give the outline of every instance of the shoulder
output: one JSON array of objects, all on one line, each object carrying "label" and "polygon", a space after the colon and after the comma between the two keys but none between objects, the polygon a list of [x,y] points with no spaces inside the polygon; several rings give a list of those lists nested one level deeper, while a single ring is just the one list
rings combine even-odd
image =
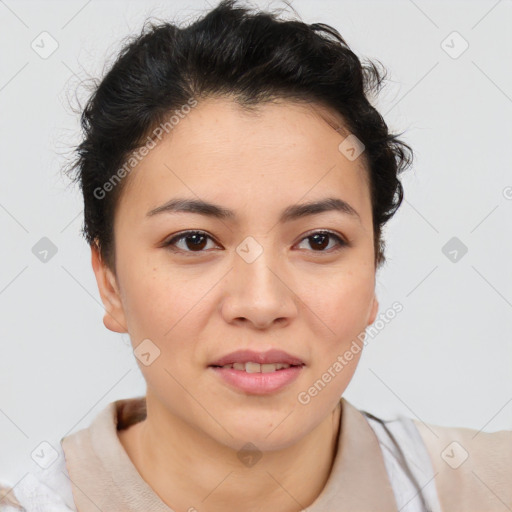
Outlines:
[{"label": "shoulder", "polygon": [[59,447],[54,447],[53,462],[45,468],[41,467],[34,462],[28,467],[21,478],[16,483],[0,477],[0,511],[5,512],[17,511],[34,512],[51,510],[53,512],[77,512],[72,496],[71,482],[67,470],[63,450],[59,443]]},{"label": "shoulder", "polygon": [[473,429],[460,427],[447,427],[424,423],[415,419],[413,421],[425,444],[433,465],[438,493],[444,509],[455,512],[459,511],[469,512],[485,510],[489,512],[504,512],[512,510],[512,430],[505,430],[489,433]]},{"label": "shoulder", "polygon": [[[401,479],[406,482],[405,474],[412,480],[416,479],[416,486],[423,493],[430,504],[439,503],[431,509],[454,512],[510,512],[512,508],[512,430],[503,430],[490,433],[463,427],[449,427],[426,423],[416,419],[400,416],[390,420],[379,418],[365,411],[362,412],[378,438],[390,476],[395,478],[398,473],[393,467],[400,467]],[[403,484],[393,483],[397,487]]]}]

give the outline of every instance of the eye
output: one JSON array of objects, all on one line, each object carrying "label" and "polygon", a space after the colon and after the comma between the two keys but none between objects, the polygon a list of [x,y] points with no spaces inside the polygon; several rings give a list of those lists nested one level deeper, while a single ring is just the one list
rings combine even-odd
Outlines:
[{"label": "eye", "polygon": [[[206,245],[205,240],[207,239],[214,240],[208,235],[201,231],[187,231],[179,234],[170,239],[163,244],[164,247],[169,247],[172,251],[176,252],[180,251],[185,252],[202,252]],[[184,240],[184,243],[181,248],[176,244]]]},{"label": "eye", "polygon": [[[209,235],[201,231],[185,231],[175,236],[163,243],[163,247],[168,247],[174,252],[196,253],[204,252],[208,240],[214,241]],[[327,248],[332,249],[327,241],[333,239],[338,250],[348,244],[339,236],[331,231],[321,231],[313,232],[301,240],[309,240],[314,252],[333,252],[325,250]],[[183,242],[181,247],[177,244]]]},{"label": "eye", "polygon": [[334,250],[338,250],[347,245],[347,244],[341,237],[334,233],[329,231],[318,231],[308,235],[301,240],[310,240],[310,246],[314,248],[314,252],[333,252],[324,250],[329,245],[327,241],[331,238],[335,240],[338,247]]}]

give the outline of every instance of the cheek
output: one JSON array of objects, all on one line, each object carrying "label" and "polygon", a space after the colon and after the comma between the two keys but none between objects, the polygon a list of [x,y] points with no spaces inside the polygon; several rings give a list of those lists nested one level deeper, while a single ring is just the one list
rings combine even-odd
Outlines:
[{"label": "cheek", "polygon": [[[141,336],[145,338],[159,337],[168,329],[172,326],[170,316],[166,318],[173,309],[166,298],[168,296],[166,282],[155,275],[151,273],[137,273],[133,272],[124,282],[125,284],[124,288],[125,294],[123,305],[128,329],[134,342]],[[168,327],[163,331],[163,324],[168,320]]]},{"label": "cheek", "polygon": [[212,286],[192,286],[190,277],[159,267],[151,266],[146,272],[132,273],[125,283],[125,299],[123,303],[128,330],[134,350],[144,339],[149,339],[156,345],[158,356],[148,367],[138,362],[140,369],[147,383],[157,390],[159,386],[180,391],[169,378],[168,370],[181,381],[185,380],[190,370],[181,362],[194,360],[199,357],[196,353],[198,347],[196,342],[205,326],[208,316],[212,312],[207,310],[210,306],[204,291]]},{"label": "cheek", "polygon": [[[159,266],[138,264],[132,260],[130,268],[126,267],[125,275],[122,279],[124,284],[124,294],[123,305],[130,333],[144,331],[163,339],[177,329],[182,320],[187,318],[191,314],[197,314],[196,308],[200,307],[201,298],[204,294],[203,286],[191,286],[189,278],[184,274]],[[149,337],[148,334],[142,334]]]},{"label": "cheek", "polygon": [[307,283],[304,293],[304,301],[309,311],[308,315],[315,315],[323,332],[325,331],[327,340],[332,339],[332,343],[336,344],[366,327],[368,316],[374,293],[374,279],[372,275],[349,273],[343,274],[341,271],[337,278],[331,278],[320,287],[318,279]]},{"label": "cheek", "polygon": [[190,281],[181,279],[178,275],[150,265],[145,272],[135,273],[126,281],[124,306],[128,329],[134,350],[145,339],[151,340],[157,348],[158,356],[147,366],[139,361],[137,362],[147,384],[153,389],[166,390],[175,394],[180,392],[180,386],[170,377],[169,372],[180,382],[185,380],[188,369],[182,362],[192,360],[195,347],[193,341],[201,327],[198,316],[201,305],[201,297],[205,294],[202,287],[190,286]]}]

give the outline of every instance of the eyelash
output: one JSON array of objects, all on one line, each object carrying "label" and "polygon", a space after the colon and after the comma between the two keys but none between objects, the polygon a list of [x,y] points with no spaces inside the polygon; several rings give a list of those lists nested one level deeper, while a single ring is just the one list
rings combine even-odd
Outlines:
[{"label": "eyelash", "polygon": [[[206,250],[194,251],[179,249],[172,247],[175,243],[192,235],[201,235],[213,240],[213,238],[205,232],[197,230],[192,230],[190,231],[186,231],[179,234],[164,242],[162,246],[168,248],[173,252],[181,252],[188,256],[205,252]],[[299,241],[301,242],[318,234],[327,235],[336,240],[338,247],[333,250],[331,249],[327,251],[323,250],[317,251],[312,250],[311,252],[322,254],[323,253],[329,254],[340,250],[346,246],[349,246],[347,242],[334,232],[327,230],[318,230],[308,234]]]}]

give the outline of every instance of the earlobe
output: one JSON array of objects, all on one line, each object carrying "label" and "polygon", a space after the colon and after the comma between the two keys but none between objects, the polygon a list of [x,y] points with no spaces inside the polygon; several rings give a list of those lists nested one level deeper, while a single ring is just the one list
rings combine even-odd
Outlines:
[{"label": "earlobe", "polygon": [[375,294],[374,293],[368,324],[366,325],[370,325],[373,324],[376,318],[378,311],[379,307],[379,303],[377,298]]},{"label": "earlobe", "polygon": [[91,244],[91,261],[101,299],[105,309],[103,321],[106,328],[114,332],[123,333],[127,333],[125,317],[119,292],[115,277],[112,272],[105,264],[101,258],[100,252],[96,244]]}]

